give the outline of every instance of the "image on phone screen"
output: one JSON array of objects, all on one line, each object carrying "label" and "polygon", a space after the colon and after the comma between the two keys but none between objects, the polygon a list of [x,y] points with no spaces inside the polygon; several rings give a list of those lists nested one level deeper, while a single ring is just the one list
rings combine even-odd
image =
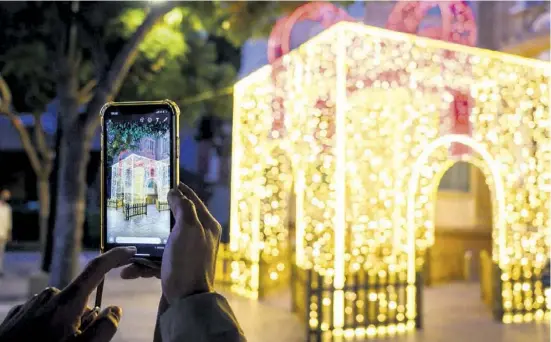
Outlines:
[{"label": "image on phone screen", "polygon": [[172,184],[171,173],[172,161],[171,125],[172,115],[170,111],[157,109],[149,113],[130,114],[111,111],[104,116],[105,132],[104,149],[104,178],[105,224],[104,241],[109,245],[128,245],[141,246],[150,246],[152,251],[165,245],[170,233],[171,219],[167,196]]}]

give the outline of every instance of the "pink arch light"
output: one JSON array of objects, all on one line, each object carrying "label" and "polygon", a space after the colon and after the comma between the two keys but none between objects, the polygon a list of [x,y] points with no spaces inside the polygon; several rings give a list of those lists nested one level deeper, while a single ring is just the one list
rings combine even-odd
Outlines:
[{"label": "pink arch light", "polygon": [[[395,6],[388,19],[386,27],[392,30],[408,33],[464,45],[475,46],[477,38],[477,27],[472,9],[463,1],[401,1]],[[454,97],[447,114],[451,116],[452,124],[451,133],[471,135],[472,129],[469,119],[474,100],[468,91],[448,88]],[[440,10],[442,19],[441,26],[431,27],[419,31],[419,27],[428,10],[437,6]],[[462,144],[452,143],[450,153],[455,156],[470,153],[470,149]],[[454,53],[450,51],[444,51],[445,58],[454,58]],[[471,69],[466,65],[466,72]]]},{"label": "pink arch light", "polygon": [[[470,7],[463,1],[401,1],[396,4],[389,16],[386,26],[386,28],[391,30],[418,35],[470,46],[475,46],[477,38],[477,30],[475,17]],[[419,31],[419,26],[429,10],[434,7],[439,7],[442,19],[439,33],[437,28],[431,28]]]},{"label": "pink arch light", "polygon": [[280,57],[290,52],[291,48],[290,44],[292,31],[295,25],[299,22],[309,20],[319,22],[325,29],[341,21],[345,21],[354,20],[346,11],[336,6],[329,2],[310,2],[299,7],[292,13],[286,17],[278,20],[274,26],[269,37],[268,44],[268,62],[273,63]]}]

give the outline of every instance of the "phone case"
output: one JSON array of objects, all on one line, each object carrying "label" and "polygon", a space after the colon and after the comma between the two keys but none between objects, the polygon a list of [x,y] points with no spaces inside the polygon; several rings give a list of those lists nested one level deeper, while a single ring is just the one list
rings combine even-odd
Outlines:
[{"label": "phone case", "polygon": [[177,104],[173,101],[166,99],[167,100],[155,101],[142,101],[120,102],[109,102],[104,105],[100,111],[101,131],[101,157],[100,162],[101,166],[100,179],[101,177],[100,196],[100,254],[104,253],[105,249],[104,242],[104,236],[106,227],[104,227],[105,204],[104,163],[106,159],[104,155],[104,115],[107,109],[114,105],[118,106],[137,105],[158,105],[162,104],[169,105],[174,113],[173,120],[173,136],[174,136],[172,149],[177,152],[173,156],[172,164],[177,166],[172,169],[174,181],[172,185],[173,188],[178,186],[179,180],[179,165],[180,149],[179,122],[180,110]]}]

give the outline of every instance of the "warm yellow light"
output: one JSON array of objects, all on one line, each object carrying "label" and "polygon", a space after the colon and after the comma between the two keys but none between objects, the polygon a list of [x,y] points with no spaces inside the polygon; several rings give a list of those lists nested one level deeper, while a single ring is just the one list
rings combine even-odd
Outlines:
[{"label": "warm yellow light", "polygon": [[[422,271],[426,251],[434,242],[434,206],[438,182],[446,170],[458,160],[467,161],[483,170],[492,194],[494,235],[492,257],[500,270],[503,322],[508,323],[542,320],[549,316],[544,289],[537,279],[548,257],[551,208],[551,117],[549,113],[551,67],[549,63],[427,39],[353,23],[341,23],[323,32],[284,57],[278,67],[265,66],[236,84],[234,109],[231,217],[231,276],[234,291],[255,298],[272,287],[286,284],[293,269],[303,312],[311,330],[319,330],[340,338],[392,335],[414,329],[418,311],[416,303],[419,286],[416,274]],[[470,95],[474,100],[470,118],[473,129],[472,136],[450,134],[448,113],[455,91]],[[451,143],[461,143],[471,148],[472,154],[460,158],[451,156],[448,148]],[[284,111],[283,129],[274,124],[274,114]],[[293,236],[289,224],[292,215],[295,223]]]},{"label": "warm yellow light", "polygon": [[[465,135],[449,134],[440,137],[434,140],[425,147],[413,165],[411,177],[408,184],[407,201],[407,242],[402,249],[407,252],[407,278],[408,284],[414,285],[416,280],[417,263],[416,248],[416,198],[418,194],[418,187],[422,172],[425,165],[429,164],[429,159],[439,147],[444,147],[449,148],[450,144],[455,143],[460,143],[469,147],[478,154],[490,172],[489,180],[493,186],[497,214],[493,215],[498,219],[494,222],[494,237],[497,241],[498,250],[493,253],[503,257],[498,260],[505,266],[508,260],[506,246],[507,248],[507,234],[504,219],[506,215],[505,201],[505,191],[499,165],[492,157],[485,147],[470,137]],[[415,296],[410,296],[408,303],[408,311],[412,312],[416,312]]]},{"label": "warm yellow light", "polygon": [[182,11],[178,8],[176,8],[165,14],[165,15],[163,19],[169,25],[180,25],[183,19],[183,15]]}]

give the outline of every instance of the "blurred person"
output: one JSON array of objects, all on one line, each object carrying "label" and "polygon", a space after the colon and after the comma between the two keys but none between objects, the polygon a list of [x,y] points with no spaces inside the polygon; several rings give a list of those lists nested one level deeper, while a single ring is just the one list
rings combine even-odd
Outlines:
[{"label": "blurred person", "polygon": [[551,286],[551,260],[548,259],[547,263],[545,265],[544,269],[542,270],[542,274],[541,276],[542,280],[542,284],[544,288],[550,288]]},{"label": "blurred person", "polygon": [[5,250],[7,242],[11,241],[12,233],[12,211],[11,207],[8,202],[12,196],[8,190],[2,190],[0,193],[0,277],[4,277],[4,260]]},{"label": "blurred person", "polygon": [[172,189],[167,197],[176,221],[165,249],[160,267],[146,260],[132,258],[137,250],[133,247],[122,247],[116,248],[92,260],[82,273],[63,291],[49,287],[22,305],[14,307],[0,326],[0,342],[17,341],[109,342],[116,333],[122,312],[120,307],[112,306],[107,308],[100,314],[98,309],[92,309],[86,306],[89,296],[111,269],[130,264],[120,272],[123,279],[130,279],[156,277],[160,279],[162,289],[153,341],[176,342],[190,341],[197,342],[246,342],[245,337],[226,299],[214,291],[215,262],[220,238],[220,226],[197,195],[186,185],[180,184],[177,189]]}]

